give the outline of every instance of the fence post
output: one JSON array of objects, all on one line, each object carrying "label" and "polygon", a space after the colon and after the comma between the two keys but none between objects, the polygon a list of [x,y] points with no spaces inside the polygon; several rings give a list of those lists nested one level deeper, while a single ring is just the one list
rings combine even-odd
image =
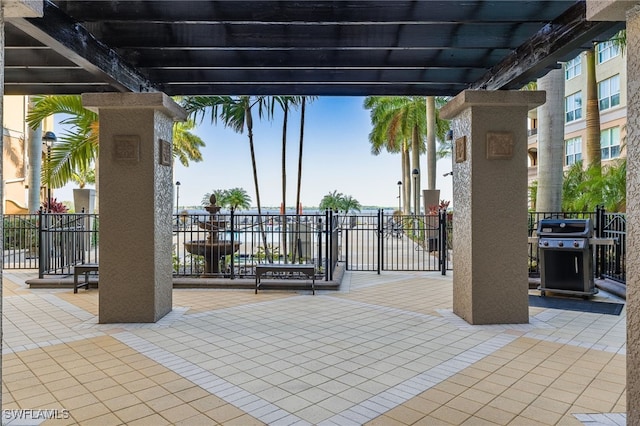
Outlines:
[{"label": "fence post", "polygon": [[383,268],[382,261],[383,263],[383,254],[382,256],[383,248],[383,240],[384,242],[383,233],[383,229],[384,214],[382,209],[378,209],[377,232],[376,231],[377,238],[377,248],[378,246],[377,255],[377,274],[380,275]]},{"label": "fence post", "polygon": [[45,248],[43,228],[43,217],[44,219],[43,213],[42,206],[38,212],[38,225],[39,245],[38,243],[39,249],[39,278],[43,278],[44,274],[45,252]]},{"label": "fence post", "polygon": [[446,275],[447,267],[447,258],[448,254],[447,239],[447,213],[445,209],[439,209],[439,257],[441,269],[441,273],[443,276]]},{"label": "fence post", "polygon": [[230,279],[234,279],[235,273],[235,253],[234,249],[235,245],[235,226],[234,215],[235,209],[231,207],[230,212],[230,234],[231,246],[230,269]]},{"label": "fence post", "polygon": [[[318,258],[317,263],[318,267],[322,267],[323,263],[322,240],[323,231],[322,226],[322,217],[318,217],[317,230],[317,236],[318,234],[317,242]],[[325,210],[325,219],[328,215],[328,214]],[[325,278],[326,276],[326,269],[325,271]]]},{"label": "fence post", "polygon": [[[605,261],[605,254],[604,247],[596,244],[595,248],[596,252],[595,261],[596,259],[595,272],[597,278],[602,278],[604,269]],[[596,206],[596,221],[595,225],[596,229],[596,238],[603,238],[604,236],[605,210],[603,206]]]}]

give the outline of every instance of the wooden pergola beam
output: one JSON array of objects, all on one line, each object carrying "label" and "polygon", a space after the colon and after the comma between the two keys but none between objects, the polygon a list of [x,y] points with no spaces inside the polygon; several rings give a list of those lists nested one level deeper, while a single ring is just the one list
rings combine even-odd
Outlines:
[{"label": "wooden pergola beam", "polygon": [[[519,89],[528,83],[544,75],[550,70],[558,67],[558,59],[568,55],[572,55],[575,50],[576,40],[580,45],[591,46],[597,36],[601,37],[603,33],[608,31],[612,33],[621,28],[623,24],[616,22],[595,22],[586,20],[586,5],[584,1],[574,5],[558,18],[544,27],[526,42],[520,46],[499,63],[493,67],[483,76],[472,84],[468,89],[485,90],[506,90]],[[568,56],[566,60],[572,59]]]},{"label": "wooden pergola beam", "polygon": [[127,63],[112,49],[100,42],[89,32],[70,18],[51,2],[45,0],[44,16],[40,18],[8,18],[7,21],[25,33],[47,46],[96,77],[97,81],[107,82],[118,91],[127,92],[134,92],[157,91],[153,84],[137,69]]}]

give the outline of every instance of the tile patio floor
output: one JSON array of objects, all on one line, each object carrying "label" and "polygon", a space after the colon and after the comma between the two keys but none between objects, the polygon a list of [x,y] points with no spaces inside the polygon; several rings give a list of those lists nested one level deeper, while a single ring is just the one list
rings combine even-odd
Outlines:
[{"label": "tile patio floor", "polygon": [[[13,271],[3,274],[3,409],[59,410],[59,418],[41,424],[124,425],[362,425],[536,425],[625,424],[625,309],[619,317],[530,307],[530,324],[509,326],[470,326],[452,313],[452,278],[433,273],[346,273],[340,292],[302,292],[237,290],[174,290],[174,310],[157,324],[97,324],[98,290],[29,290],[23,281],[33,276]],[[5,410],[3,424],[40,424],[9,419]]]}]

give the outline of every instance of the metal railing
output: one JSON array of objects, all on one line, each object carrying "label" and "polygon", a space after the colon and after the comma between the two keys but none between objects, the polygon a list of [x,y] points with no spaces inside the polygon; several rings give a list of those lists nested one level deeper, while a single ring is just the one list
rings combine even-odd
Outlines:
[{"label": "metal railing", "polygon": [[233,212],[225,214],[202,214],[174,216],[174,276],[190,277],[197,276],[205,277],[236,278],[255,277],[254,267],[260,263],[310,263],[315,265],[319,275],[326,280],[330,280],[339,255],[337,222],[332,213],[299,215],[291,214],[237,214]]},{"label": "metal railing", "polygon": [[40,221],[38,215],[28,214],[5,215],[3,221],[3,247],[4,251],[3,260],[3,267],[6,269],[35,269],[39,268],[39,254],[40,240],[39,225]]},{"label": "metal railing", "polygon": [[[344,262],[347,269],[355,271],[408,270],[451,270],[452,236],[453,227],[450,213],[440,212],[440,216],[409,216],[387,215],[382,211],[368,215],[339,215],[328,211],[323,213],[302,215],[252,214],[219,214],[214,218],[208,214],[174,215],[173,258],[174,276],[190,277],[203,276],[230,278],[255,277],[253,267],[260,262],[292,263],[314,263],[319,271],[318,278],[333,279],[333,272],[338,262]],[[99,259],[99,222],[97,214],[61,214],[43,213],[27,215],[5,215],[3,239],[4,248],[3,265],[4,269],[38,269],[39,276],[72,274],[74,265],[81,263],[97,263]],[[547,218],[591,218],[594,224],[594,237],[613,239],[614,245],[595,246],[594,274],[598,277],[611,279],[622,283],[626,283],[626,215],[598,210],[594,212],[529,212],[529,236],[535,237],[539,219]],[[529,244],[529,276],[539,276],[537,244]],[[209,238],[218,246],[217,251],[207,247]]]},{"label": "metal railing", "polygon": [[65,275],[73,273],[73,267],[80,263],[98,263],[98,214],[67,214],[49,213],[39,212],[38,216],[39,252],[39,277],[41,278],[45,275]]},{"label": "metal railing", "polygon": [[[599,208],[594,212],[529,212],[529,237],[535,237],[539,220],[549,218],[582,219],[591,219],[594,227],[594,237],[601,238],[614,239],[614,245],[595,245],[594,250],[594,273],[596,277],[611,279],[626,284],[625,258],[626,254],[626,215],[622,213],[607,213],[603,208]],[[537,244],[529,243],[529,277],[540,277],[539,267],[538,269],[539,252]]]},{"label": "metal railing", "polygon": [[350,215],[343,229],[345,250],[344,259],[347,270],[356,271],[418,271],[446,271],[449,267],[449,259],[451,255],[451,221],[446,212],[442,211],[438,214],[430,215],[408,215],[386,214],[380,209],[376,215]]}]

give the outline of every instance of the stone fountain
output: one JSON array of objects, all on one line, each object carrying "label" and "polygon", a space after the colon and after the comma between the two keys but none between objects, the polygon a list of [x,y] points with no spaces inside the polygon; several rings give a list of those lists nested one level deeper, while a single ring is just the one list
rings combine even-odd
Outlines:
[{"label": "stone fountain", "polygon": [[220,257],[227,255],[232,255],[239,249],[240,243],[236,241],[220,240],[218,234],[226,228],[226,220],[218,220],[218,214],[221,207],[216,205],[217,201],[215,195],[211,195],[210,200],[210,205],[204,208],[210,213],[210,219],[204,222],[199,222],[200,228],[209,231],[208,239],[204,240],[190,241],[184,243],[185,248],[190,254],[204,256],[205,262],[204,274],[216,274],[220,273]]}]

